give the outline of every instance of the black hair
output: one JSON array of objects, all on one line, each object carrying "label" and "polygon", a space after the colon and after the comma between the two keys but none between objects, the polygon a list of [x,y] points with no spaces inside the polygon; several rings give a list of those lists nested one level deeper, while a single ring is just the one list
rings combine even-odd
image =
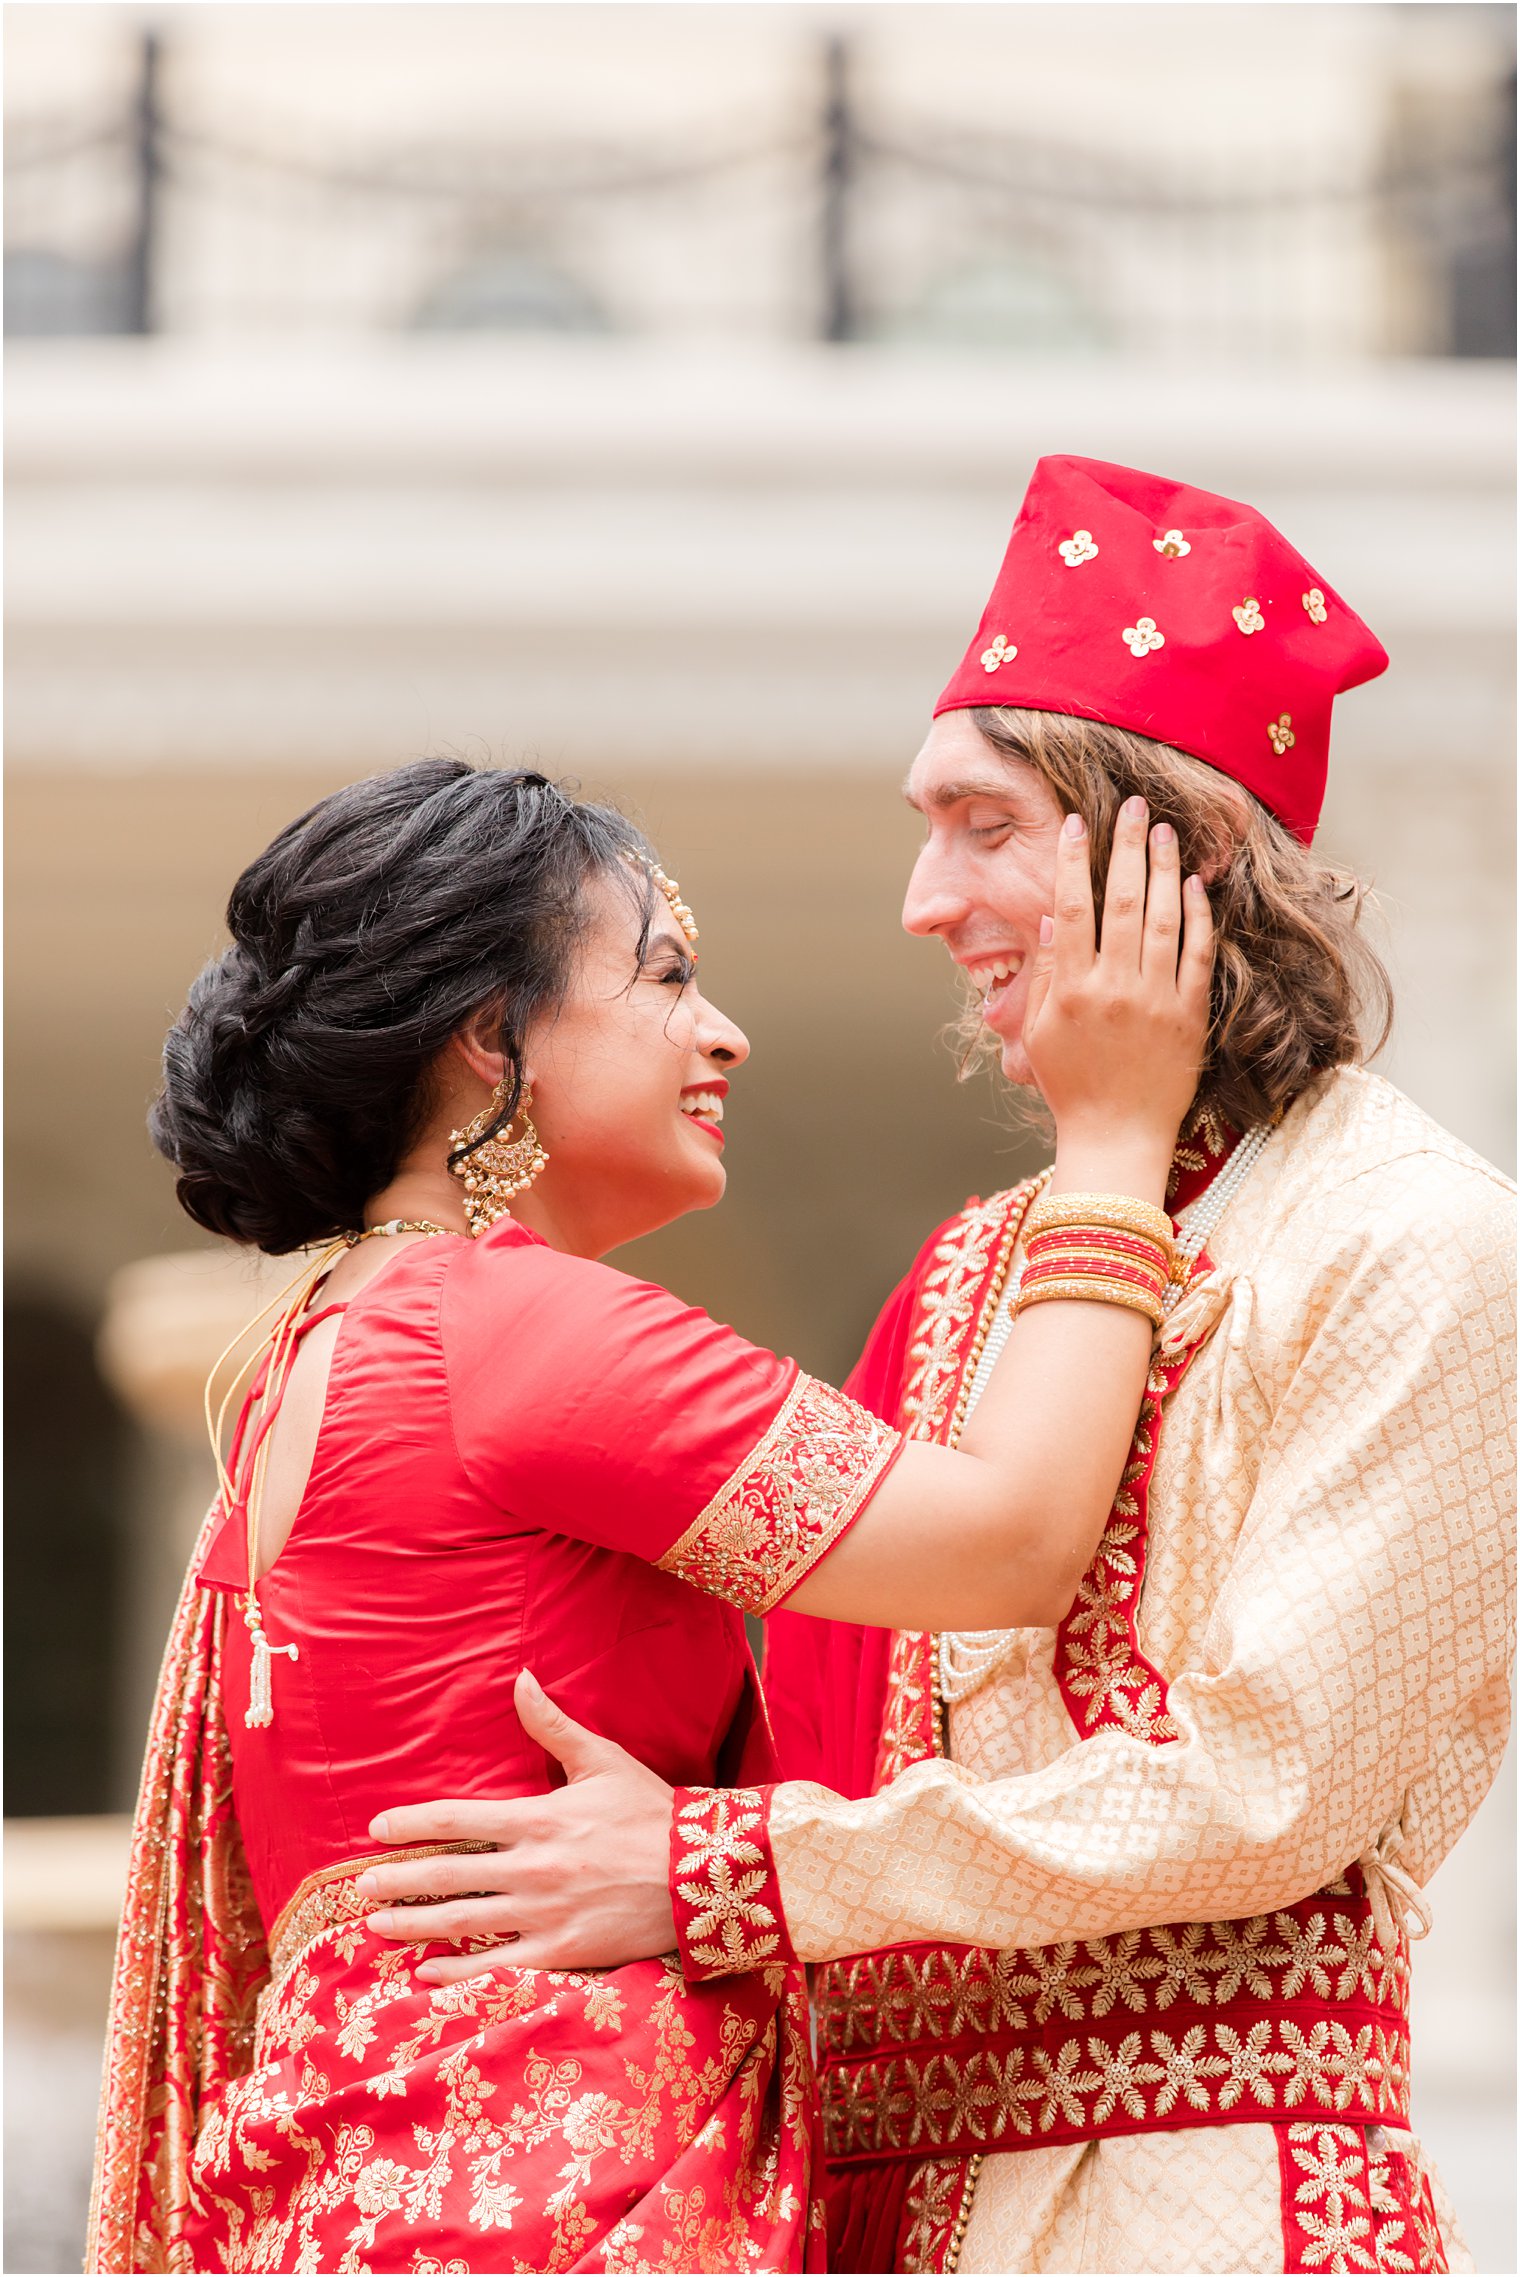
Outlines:
[{"label": "black hair", "polygon": [[460,760],[431,757],[342,788],[290,823],[236,880],[226,913],[233,944],[201,972],[165,1043],[162,1092],[149,1115],[152,1140],[176,1167],[179,1203],[201,1227],[277,1254],[362,1229],[365,1204],[392,1180],[426,1116],[428,1070],[448,1039],[483,1009],[498,1021],[510,1082],[490,1134],[511,1122],[521,1093],[523,1040],[530,1023],[561,1002],[585,919],[584,887],[596,873],[622,878],[644,914],[641,952],[653,906],[646,841],[620,813],[580,800],[539,773],[478,768]]}]

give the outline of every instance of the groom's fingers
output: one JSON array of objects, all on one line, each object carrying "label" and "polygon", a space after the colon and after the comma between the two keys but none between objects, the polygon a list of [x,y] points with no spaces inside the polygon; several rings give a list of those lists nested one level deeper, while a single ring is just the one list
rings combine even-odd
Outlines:
[{"label": "groom's fingers", "polygon": [[396,1942],[421,1943],[436,1939],[452,1943],[479,1937],[497,1938],[517,1935],[516,1910],[507,1896],[472,1897],[449,1901],[381,1907],[365,1916],[366,1923],[376,1934]]},{"label": "groom's fingers", "polygon": [[416,1966],[414,1973],[418,1980],[432,1987],[442,1987],[474,1979],[489,1980],[504,1971],[504,1964],[519,1968],[525,1965],[543,1965],[538,1963],[527,1963],[517,1958],[517,1947],[511,1946],[503,1950],[471,1955],[449,1956],[434,1956]]},{"label": "groom's fingers", "polygon": [[476,1840],[501,1846],[529,1829],[531,1821],[541,1818],[544,1797],[527,1797],[516,1800],[467,1800],[447,1799],[389,1808],[369,1823],[370,1838],[391,1847]]},{"label": "groom's fingers", "polygon": [[571,1782],[611,1768],[618,1759],[626,1759],[625,1752],[614,1743],[578,1723],[549,1698],[529,1669],[522,1669],[514,1682],[514,1704],[523,1730],[562,1765]]},{"label": "groom's fingers", "polygon": [[361,1899],[376,1906],[388,1905],[409,1899],[452,1897],[473,1892],[500,1890],[512,1868],[509,1851],[455,1853],[414,1858],[367,1867],[354,1884]]}]

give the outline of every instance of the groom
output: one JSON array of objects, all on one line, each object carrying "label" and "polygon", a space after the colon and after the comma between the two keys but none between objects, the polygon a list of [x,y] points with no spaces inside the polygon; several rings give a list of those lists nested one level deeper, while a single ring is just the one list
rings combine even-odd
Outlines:
[{"label": "groom", "polygon": [[[1057,457],[1037,468],[990,602],[907,783],[928,830],[903,912],[910,932],[938,936],[981,993],[981,1020],[1008,1078],[1021,1083],[1025,975],[1051,895],[1062,816],[1084,816],[1100,881],[1119,805],[1142,795],[1210,886],[1219,943],[1214,1044],[1169,1197],[1196,1271],[1162,1330],[1124,1485],[1076,1604],[1059,1630],[933,1638],[773,1617],[766,1679],[790,1780],[769,1790],[678,1791],[562,1716],[524,1676],[519,1709],[571,1778],[549,1799],[398,1809],[371,1830],[389,1844],[487,1837],[501,1856],[376,1869],[375,1899],[500,1892],[377,1918],[396,1937],[518,1932],[522,1962],[585,1966],[678,1947],[690,1977],[796,1958],[816,1964],[819,2059],[831,2164],[831,2267],[880,2270],[1431,2270],[1471,2265],[1408,2119],[1408,1934],[1426,1920],[1421,1891],[1491,1784],[1508,1725],[1511,1188],[1363,1063],[1361,1019],[1387,985],[1355,927],[1359,889],[1309,851],[1325,784],[1331,701],[1386,665],[1368,629],[1267,521],[1243,505],[1104,463]],[[953,1441],[976,1394],[978,1362],[1021,1264],[1022,1189],[971,1205],[932,1236],[880,1319],[849,1389],[911,1435]],[[423,1965],[435,1982],[480,1968],[465,1957]]]}]

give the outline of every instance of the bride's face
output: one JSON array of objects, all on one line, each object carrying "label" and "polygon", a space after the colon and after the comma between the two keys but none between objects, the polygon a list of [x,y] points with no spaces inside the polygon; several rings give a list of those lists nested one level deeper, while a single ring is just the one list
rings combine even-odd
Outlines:
[{"label": "bride's face", "polygon": [[620,880],[598,879],[588,889],[589,920],[564,1005],[527,1037],[525,1059],[534,1086],[532,1116],[551,1161],[535,1189],[514,1208],[525,1224],[535,1224],[534,1194],[562,1229],[572,1217],[581,1254],[598,1254],[721,1199],[726,1183],[721,1125],[729,1075],[749,1054],[746,1036],[703,997],[697,979],[697,955],[660,895],[641,952],[642,908]]}]

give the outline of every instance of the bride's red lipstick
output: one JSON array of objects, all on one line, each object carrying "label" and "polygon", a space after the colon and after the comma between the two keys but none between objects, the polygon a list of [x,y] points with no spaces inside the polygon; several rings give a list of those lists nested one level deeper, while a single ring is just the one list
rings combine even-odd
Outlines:
[{"label": "bride's red lipstick", "polygon": [[[721,1103],[729,1090],[726,1079],[716,1078],[709,1081],[684,1087],[680,1095],[683,1101],[688,1099],[715,1100]],[[683,1119],[694,1123],[722,1149],[725,1143],[723,1131],[718,1123],[699,1113],[682,1108]]]}]

